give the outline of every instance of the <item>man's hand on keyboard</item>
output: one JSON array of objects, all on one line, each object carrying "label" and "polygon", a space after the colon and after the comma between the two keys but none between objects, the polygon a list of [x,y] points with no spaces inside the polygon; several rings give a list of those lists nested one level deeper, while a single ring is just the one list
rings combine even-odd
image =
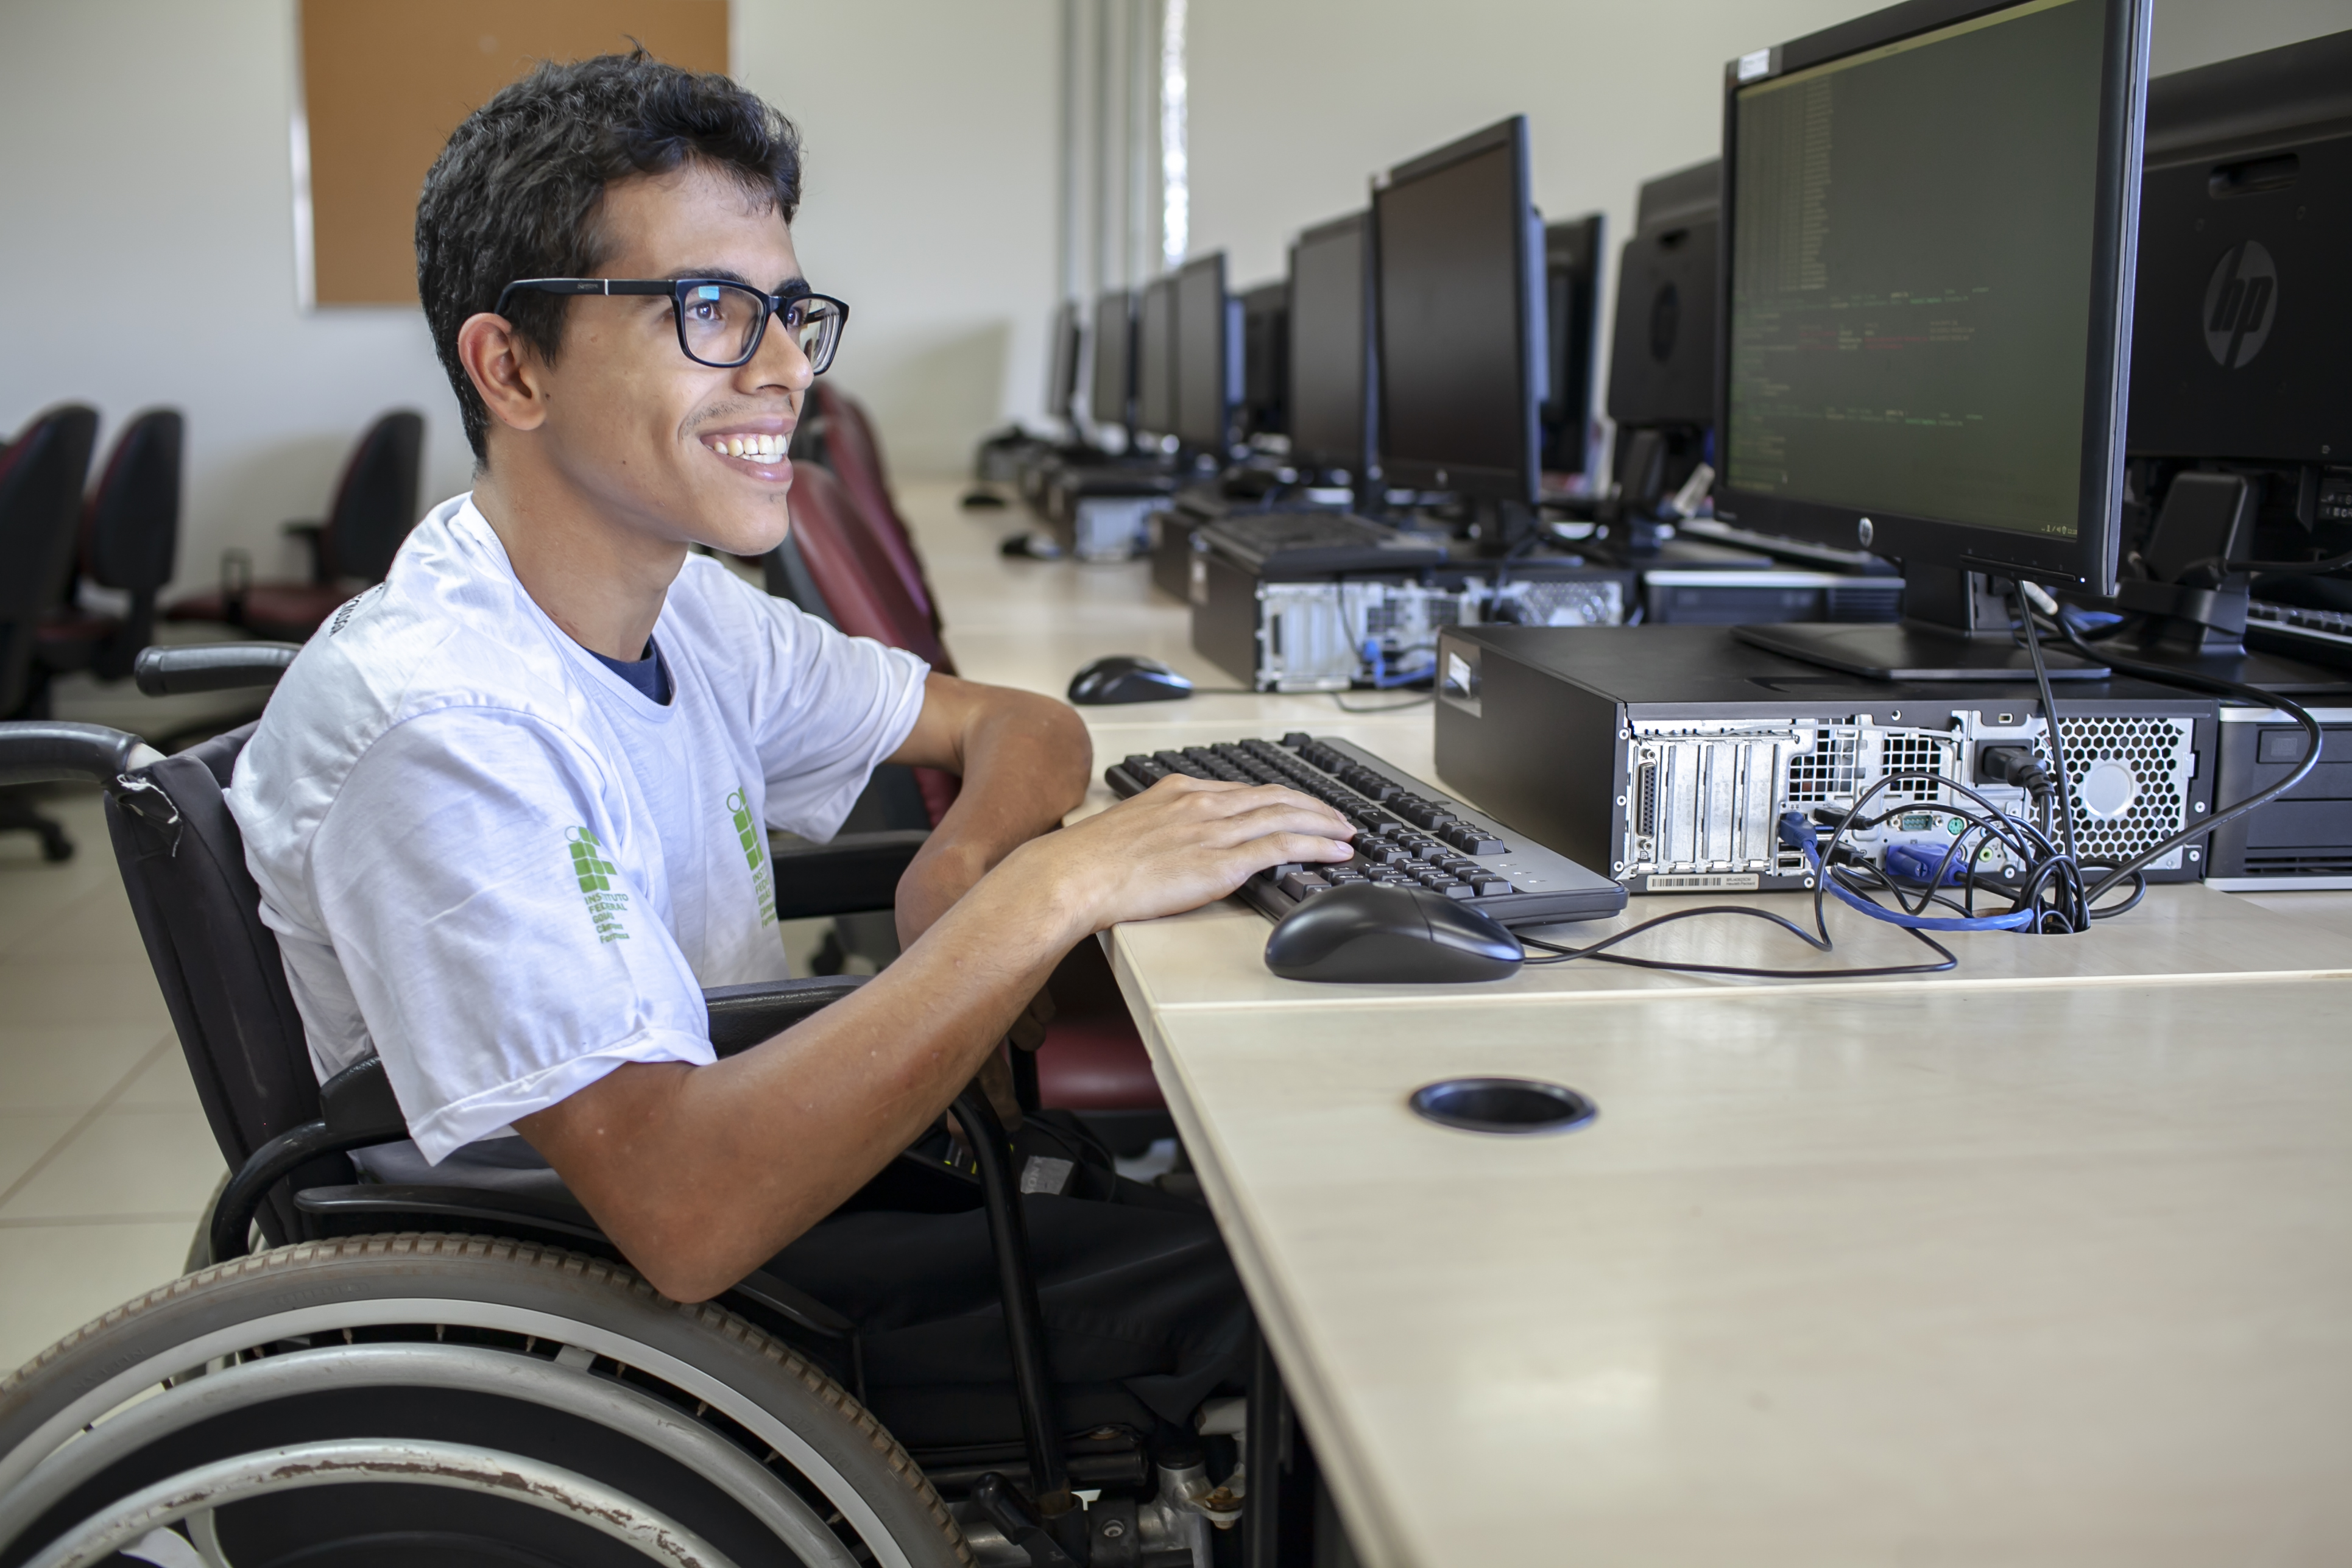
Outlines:
[{"label": "man's hand on keyboard", "polygon": [[1102,813],[1023,847],[1015,858],[1039,861],[1021,870],[1050,877],[1083,903],[1089,930],[1187,910],[1231,894],[1254,873],[1285,863],[1313,865],[1347,860],[1355,826],[1329,806],[1297,791],[1276,785],[1246,785],[1173,775]]}]

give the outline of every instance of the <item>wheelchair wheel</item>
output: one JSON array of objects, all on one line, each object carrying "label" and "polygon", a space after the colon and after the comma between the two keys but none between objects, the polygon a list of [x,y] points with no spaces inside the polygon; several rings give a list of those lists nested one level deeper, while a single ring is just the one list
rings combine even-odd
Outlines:
[{"label": "wheelchair wheel", "polygon": [[945,1505],[905,1451],[845,1390],[772,1336],[718,1307],[673,1303],[625,1268],[592,1257],[499,1237],[408,1234],[343,1238],[284,1247],[187,1276],[86,1325],[0,1384],[0,1566],[101,1563],[126,1548],[152,1562],[275,1568],[669,1563],[970,1568],[975,1558]]}]

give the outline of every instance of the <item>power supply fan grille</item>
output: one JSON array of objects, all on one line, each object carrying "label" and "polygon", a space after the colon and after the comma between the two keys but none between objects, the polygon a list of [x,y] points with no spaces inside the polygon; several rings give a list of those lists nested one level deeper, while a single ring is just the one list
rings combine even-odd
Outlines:
[{"label": "power supply fan grille", "polygon": [[[2184,826],[2194,760],[2189,725],[2178,720],[2107,717],[2062,718],[2078,850],[2086,864],[2121,865]],[[2179,850],[2157,864],[2166,869],[2177,865]],[[2047,747],[2037,742],[2036,750],[2047,766]]]},{"label": "power supply fan grille", "polygon": [[[1950,742],[1938,737],[1890,732],[1883,740],[1883,766],[1887,774],[1948,776],[1955,750]],[[1939,803],[1944,796],[1940,786],[1914,778],[1911,782],[1890,784],[1885,794],[1888,805],[1906,802]]]},{"label": "power supply fan grille", "polygon": [[1856,732],[1850,727],[1824,727],[1815,729],[1813,747],[1791,754],[1787,772],[1786,799],[1792,805],[1821,803],[1834,799],[1852,799],[1855,790]]},{"label": "power supply fan grille", "polygon": [[1552,626],[1608,626],[1622,623],[1624,613],[1622,585],[1612,580],[1594,582],[1538,582],[1524,584],[1521,588],[1522,613],[1528,624]]}]

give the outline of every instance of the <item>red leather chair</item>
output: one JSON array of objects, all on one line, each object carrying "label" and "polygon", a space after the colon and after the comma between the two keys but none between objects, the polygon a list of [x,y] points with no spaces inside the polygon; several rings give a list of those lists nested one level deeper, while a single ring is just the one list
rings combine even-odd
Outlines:
[{"label": "red leather chair", "polygon": [[[791,535],[779,552],[797,560],[821,603],[815,605],[843,631],[913,652],[941,673],[954,674],[954,665],[926,615],[907,590],[890,557],[831,470],[814,464],[796,464],[790,500]],[[913,769],[930,824],[936,826],[956,796],[961,781],[936,769]]]},{"label": "red leather chair", "polygon": [[71,598],[45,616],[37,631],[36,660],[50,675],[86,670],[107,681],[128,678],[138,654],[152,643],[158,594],[174,573],[181,507],[184,418],[176,409],[155,409],[134,417],[118,439],[81,514],[79,574],[97,585],[126,594],[128,602],[120,616],[85,609]]},{"label": "red leather chair", "polygon": [[866,409],[851,395],[820,383],[812,387],[808,410],[815,424],[814,457],[834,472],[874,533],[908,594],[937,632],[942,628],[936,601],[909,529],[895,506],[877,438]]},{"label": "red leather chair", "polygon": [[[789,538],[777,552],[772,574],[803,574],[822,608],[841,630],[915,652],[943,673],[954,674],[953,663],[878,537],[832,468],[808,462],[795,465]],[[1092,1111],[1147,1112],[1165,1110],[1144,1046],[1095,942],[1082,942],[1056,973],[1053,988],[1058,1012],[1035,1056],[1040,1104],[1047,1107]],[[935,826],[955,798],[960,780],[932,769],[914,769],[929,820]]]},{"label": "red leather chair", "polygon": [[311,542],[313,572],[310,581],[238,581],[230,565],[242,556],[224,557],[221,588],[177,602],[166,611],[167,619],[227,622],[262,639],[302,642],[360,586],[382,581],[402,543],[417,521],[424,423],[420,414],[396,410],[379,418],[356,445],[339,483],[332,509],[324,522],[289,522],[287,531]]}]

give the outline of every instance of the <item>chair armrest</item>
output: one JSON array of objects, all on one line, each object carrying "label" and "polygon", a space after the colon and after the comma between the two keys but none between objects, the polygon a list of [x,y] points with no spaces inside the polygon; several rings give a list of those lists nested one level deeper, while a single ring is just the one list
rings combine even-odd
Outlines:
[{"label": "chair armrest", "polygon": [[310,581],[322,584],[330,580],[325,550],[326,523],[317,520],[295,520],[284,522],[282,531],[289,537],[300,541],[308,549],[310,560]]},{"label": "chair armrest", "polygon": [[281,642],[253,642],[152,646],[141,651],[134,665],[134,681],[142,695],[159,696],[274,686],[301,649],[299,645]]},{"label": "chair armrest", "polygon": [[[408,1129],[380,1057],[372,1055],[331,1076],[320,1088],[322,1119],[331,1136],[340,1139],[363,1140],[367,1142],[392,1142],[410,1136]],[[366,1146],[361,1142],[346,1144],[346,1148]]]},{"label": "chair armrest", "polygon": [[60,721],[0,722],[0,785],[58,782],[85,782],[111,786],[120,776],[163,759],[137,735],[100,726]]},{"label": "chair armrest", "polygon": [[722,1058],[740,1053],[806,1019],[863,984],[865,976],[829,976],[714,988],[703,992],[713,1048]]},{"label": "chair armrest", "polygon": [[912,829],[844,835],[826,844],[771,841],[778,918],[786,920],[890,910],[894,907],[898,882],[928,837],[927,830]]}]

